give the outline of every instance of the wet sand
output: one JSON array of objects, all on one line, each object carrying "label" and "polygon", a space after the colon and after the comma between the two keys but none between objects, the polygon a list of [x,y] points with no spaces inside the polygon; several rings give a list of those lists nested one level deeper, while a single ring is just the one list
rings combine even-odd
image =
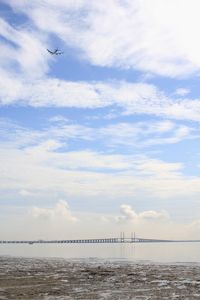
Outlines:
[{"label": "wet sand", "polygon": [[121,262],[101,260],[77,260],[24,258],[0,257],[0,299],[18,299],[29,300],[36,299],[52,300],[57,299],[61,300],[76,299],[142,299],[200,299],[200,266],[197,264],[164,264]]}]

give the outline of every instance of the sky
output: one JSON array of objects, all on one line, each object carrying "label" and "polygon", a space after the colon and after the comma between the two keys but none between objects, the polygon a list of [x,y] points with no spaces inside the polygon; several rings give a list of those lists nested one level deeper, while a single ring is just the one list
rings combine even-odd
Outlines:
[{"label": "sky", "polygon": [[[200,133],[200,95],[199,91],[200,71],[200,40],[199,35],[200,21],[199,16],[200,0],[104,0],[100,1],[78,0],[0,0],[0,239],[43,238],[69,238],[118,236],[124,230],[128,236],[133,231],[139,236],[150,238],[200,238]],[[63,55],[51,55],[46,49],[63,51]]]}]

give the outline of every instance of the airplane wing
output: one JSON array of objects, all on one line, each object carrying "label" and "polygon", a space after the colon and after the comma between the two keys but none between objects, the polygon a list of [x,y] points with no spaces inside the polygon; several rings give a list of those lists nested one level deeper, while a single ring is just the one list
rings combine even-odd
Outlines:
[{"label": "airplane wing", "polygon": [[56,50],[52,51],[48,49],[46,50],[52,55],[60,55],[64,53],[65,52],[63,52],[58,49],[54,49]]},{"label": "airplane wing", "polygon": [[53,52],[48,49],[47,50],[50,54],[54,54],[54,52]]}]

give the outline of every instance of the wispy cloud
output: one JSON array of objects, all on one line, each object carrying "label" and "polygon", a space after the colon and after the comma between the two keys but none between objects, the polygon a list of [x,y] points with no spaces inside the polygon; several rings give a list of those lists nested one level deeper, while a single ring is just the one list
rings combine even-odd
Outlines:
[{"label": "wispy cloud", "polygon": [[186,125],[183,123],[176,123],[168,120],[156,121],[150,121],[146,122],[142,121],[134,122],[115,122],[104,125],[93,126],[92,124],[82,125],[73,121],[71,122],[67,119],[59,117],[59,120],[56,116],[56,122],[52,122],[52,117],[49,121],[49,126],[41,127],[40,130],[35,130],[23,127],[11,122],[8,120],[0,119],[0,134],[3,142],[1,147],[14,147],[26,149],[26,153],[37,152],[44,150],[52,150],[60,148],[67,149],[71,141],[78,141],[83,145],[78,147],[84,147],[88,153],[92,153],[93,149],[97,149],[94,143],[98,142],[99,147],[103,149],[106,147],[108,151],[111,148],[114,153],[118,153],[120,147],[131,149],[136,151],[143,148],[147,148],[158,145],[175,144],[185,140],[198,139],[198,128]]},{"label": "wispy cloud", "polygon": [[176,88],[175,94],[179,96],[185,96],[189,94],[190,92],[191,91],[187,88],[178,88],[177,90]]},{"label": "wispy cloud", "polygon": [[[10,0],[8,4],[26,14],[38,29],[49,34],[55,34],[68,46],[72,46],[81,50],[83,56],[93,64],[103,66],[113,66],[121,68],[134,68],[146,72],[151,72],[156,74],[174,77],[179,76],[179,77],[186,76],[199,71],[200,63],[199,55],[200,49],[200,45],[197,38],[198,36],[199,20],[198,13],[200,5],[197,0],[186,1],[172,0],[162,3],[158,0],[152,0],[150,4],[148,0],[143,0],[127,1],[123,2],[114,0],[110,1],[92,2],[87,0],[81,1],[63,3],[63,1],[57,1],[56,6],[53,1],[43,2],[34,1],[34,3]],[[48,13],[49,18],[45,18]],[[188,22],[184,22],[187,18]]]},{"label": "wispy cloud", "polygon": [[[13,104],[37,107],[59,107],[94,108],[111,107],[113,104],[122,109],[124,115],[141,114],[152,115],[171,119],[200,121],[200,99],[180,98],[171,98],[158,89],[153,85],[141,83],[115,82],[108,83],[98,82],[89,83],[87,82],[72,82],[56,79],[47,79],[35,80],[31,82],[15,77],[6,73],[0,73],[3,75],[0,84],[0,105],[6,105]],[[11,85],[13,89],[9,89]]]},{"label": "wispy cloud", "polygon": [[[176,196],[187,195],[196,195],[199,191],[199,178],[187,176],[183,175],[184,167],[182,163],[168,162],[142,154],[133,155],[121,154],[116,148],[114,153],[109,153],[104,147],[99,149],[93,148],[73,149],[69,150],[67,146],[70,139],[92,139],[94,134],[96,134],[96,129],[89,128],[89,130],[79,127],[71,127],[65,124],[64,127],[53,127],[47,128],[39,133],[25,129],[23,134],[23,128],[15,132],[16,141],[7,133],[2,133],[1,149],[0,153],[1,161],[0,167],[2,176],[0,184],[2,191],[9,190],[16,195],[16,190],[19,197],[23,190],[31,192],[37,196],[39,191],[45,192],[47,196],[53,192],[57,194],[61,193],[72,197],[106,197],[111,198],[115,197],[120,198],[127,197],[129,198],[141,192],[149,197],[172,198]],[[161,128],[160,132],[166,132],[176,125],[169,123],[165,123]],[[24,197],[24,193],[20,196]],[[152,127],[150,131],[152,134]]]},{"label": "wispy cloud", "polygon": [[[186,89],[178,89],[175,96],[169,95],[154,85],[145,83],[132,83],[125,81],[114,81],[108,82],[102,81],[95,81],[91,82],[83,81],[77,81],[75,82],[48,77],[49,62],[51,58],[46,52],[46,48],[48,37],[45,33],[39,33],[36,29],[15,28],[8,24],[5,20],[1,19],[1,34],[3,38],[1,45],[0,82],[0,105],[23,105],[37,107],[65,107],[88,108],[92,109],[115,106],[121,109],[124,115],[141,114],[152,115],[172,119],[200,121],[200,99],[186,97],[187,93]],[[30,13],[38,11],[39,5],[31,5]],[[86,2],[82,1],[79,6],[86,6]],[[114,0],[111,5],[118,5]],[[16,2],[11,2],[11,4],[18,6]],[[97,10],[104,8],[100,6]],[[120,59],[123,56],[119,55]],[[160,67],[161,71],[164,68]],[[75,20],[77,16],[75,13]]]},{"label": "wispy cloud", "polygon": [[5,71],[6,70],[10,72],[16,76],[17,74],[21,74],[21,76],[28,76],[31,78],[39,78],[48,71],[48,63],[49,57],[45,55],[45,51],[43,43],[45,43],[45,36],[38,33],[30,29],[22,27],[20,28],[15,28],[0,17],[0,34],[3,39],[0,48],[1,49],[0,54],[1,61],[0,66]]},{"label": "wispy cloud", "polygon": [[132,145],[136,148],[146,147],[154,145],[174,144],[186,139],[198,138],[195,134],[195,129],[185,125],[179,125],[173,122],[169,121],[148,121],[150,122],[122,123],[118,123],[114,125],[109,125],[99,130],[99,136],[109,141],[110,146],[117,145]]}]

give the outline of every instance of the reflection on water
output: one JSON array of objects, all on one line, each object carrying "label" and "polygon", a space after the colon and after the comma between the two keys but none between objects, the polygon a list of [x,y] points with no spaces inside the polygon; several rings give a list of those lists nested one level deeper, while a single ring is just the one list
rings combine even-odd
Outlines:
[{"label": "reflection on water", "polygon": [[119,259],[126,259],[136,261],[145,260],[159,262],[200,262],[200,243],[150,243],[144,244],[139,244],[73,244],[75,245],[67,244],[47,245],[43,244],[25,245],[0,245],[0,256],[5,255],[32,257],[52,257],[75,258],[86,258]]}]

